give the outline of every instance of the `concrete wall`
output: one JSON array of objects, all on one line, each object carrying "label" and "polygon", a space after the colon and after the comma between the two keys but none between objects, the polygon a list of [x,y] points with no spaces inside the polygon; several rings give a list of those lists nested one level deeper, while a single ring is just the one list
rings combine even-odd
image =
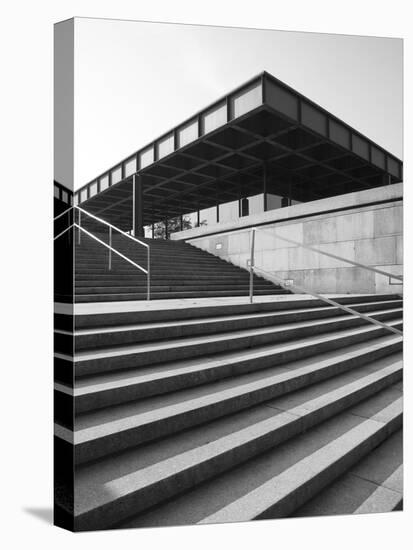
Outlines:
[{"label": "concrete wall", "polygon": [[[390,186],[294,206],[272,212],[277,222],[260,228],[266,231],[257,231],[255,245],[257,266],[307,289],[327,293],[369,293],[402,292],[402,284],[390,284],[389,278],[283,241],[277,238],[276,234],[362,264],[381,268],[385,271],[401,275],[403,270],[402,201],[396,199],[402,196],[402,184]],[[219,225],[195,230],[203,230],[203,234],[188,241],[193,245],[212,253],[240,267],[247,268],[247,262],[250,256],[250,232],[230,232],[213,235],[207,234],[220,230]],[[308,213],[294,220],[290,219],[298,215],[304,205]],[[175,234],[175,238],[183,238],[194,230]],[[378,204],[370,203],[384,200],[388,202]],[[241,223],[245,226],[248,218],[243,218]],[[253,224],[259,223],[255,214]],[[307,215],[311,212],[318,212],[315,216]],[[271,212],[260,215],[267,218]]]}]

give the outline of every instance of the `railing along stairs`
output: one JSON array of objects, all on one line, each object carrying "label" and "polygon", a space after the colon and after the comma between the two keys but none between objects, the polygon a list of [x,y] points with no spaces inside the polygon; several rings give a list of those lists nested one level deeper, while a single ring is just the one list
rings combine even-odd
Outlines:
[{"label": "railing along stairs", "polygon": [[[112,254],[115,254],[142,272],[146,275],[147,289],[147,300],[151,299],[151,282],[150,265],[151,261],[150,246],[144,242],[104,220],[92,214],[79,206],[72,206],[54,217],[54,222],[66,215],[74,214],[72,224],[69,216],[69,225],[62,231],[57,234],[54,238],[55,241],[68,232],[73,228],[77,229],[77,233],[78,244],[81,245],[81,234],[83,233],[105,247],[109,250],[108,261],[108,269],[112,270]],[[135,262],[113,247],[112,242],[112,237],[115,232],[133,241],[137,244],[146,248],[147,256],[147,268]],[[86,229],[82,225],[82,220],[84,216],[103,226],[108,229],[108,238],[109,242],[107,243]],[[77,224],[75,220],[77,212]]]},{"label": "railing along stairs", "polygon": [[403,277],[386,271],[351,260],[342,257],[299,242],[289,238],[279,235],[272,226],[271,230],[258,227],[254,227],[235,232],[240,233],[250,232],[250,257],[249,262],[250,282],[249,297],[250,303],[253,303],[254,295],[254,272],[264,275],[267,279],[271,280],[285,289],[297,294],[307,294],[313,297],[340,309],[348,313],[359,317],[369,322],[398,335],[402,335],[402,331],[357,311],[350,307],[343,305],[332,299],[303,287],[299,285],[286,283],[285,280],[276,274],[256,265],[255,258],[255,241],[257,232],[269,234],[275,239],[279,239],[293,245],[340,261],[384,276],[389,277],[389,281],[392,279],[403,282]]}]

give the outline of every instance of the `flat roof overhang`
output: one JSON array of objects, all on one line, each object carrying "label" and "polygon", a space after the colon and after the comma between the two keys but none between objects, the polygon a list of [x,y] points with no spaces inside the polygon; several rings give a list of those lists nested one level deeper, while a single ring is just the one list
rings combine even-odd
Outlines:
[{"label": "flat roof overhang", "polygon": [[263,178],[266,173],[266,192],[304,202],[385,185],[402,181],[402,162],[394,156],[325,110],[269,74],[264,72],[127,158],[79,190],[74,199],[86,209],[126,230],[132,228],[132,178],[134,174],[142,176],[144,204],[144,225],[206,208],[263,192]]}]

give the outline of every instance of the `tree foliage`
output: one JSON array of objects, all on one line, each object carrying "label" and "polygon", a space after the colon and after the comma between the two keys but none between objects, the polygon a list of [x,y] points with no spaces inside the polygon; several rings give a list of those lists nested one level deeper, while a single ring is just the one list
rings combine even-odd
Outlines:
[{"label": "tree foliage", "polygon": [[[176,217],[168,219],[168,234],[170,234],[177,231],[181,231],[181,220],[180,215]],[[162,221],[154,224],[154,238],[165,238],[165,223]],[[194,226],[189,215],[184,215],[182,218],[182,230],[187,230],[193,228]],[[206,225],[206,220],[200,221],[200,225]]]}]

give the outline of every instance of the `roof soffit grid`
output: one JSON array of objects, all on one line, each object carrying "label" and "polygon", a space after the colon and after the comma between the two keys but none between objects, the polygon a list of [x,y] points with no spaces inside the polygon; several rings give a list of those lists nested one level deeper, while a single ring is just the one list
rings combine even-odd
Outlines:
[{"label": "roof soffit grid", "polygon": [[[277,79],[265,71],[231,92],[223,98],[198,113],[171,131],[166,133],[152,143],[150,147],[158,145],[168,136],[191,121],[199,120],[219,104],[235,100],[236,97],[243,96],[252,88],[258,87],[262,93],[262,100],[264,104],[274,104],[292,119],[308,118],[308,112],[313,118],[311,125],[319,131],[324,116],[327,123],[328,133],[332,129],[337,137],[337,132],[348,132],[360,141],[368,143],[370,152],[369,161],[373,160],[373,164],[387,170],[387,164],[391,165],[390,172],[394,181],[400,180],[402,176],[402,166],[400,161],[395,157],[352,128],[329,113],[324,109]],[[110,174],[110,178],[121,171],[124,177],[126,170],[126,163],[135,162],[135,158],[139,152],[131,155],[79,190],[78,194],[86,187],[93,185]],[[261,124],[261,134],[268,134],[268,130]],[[247,128],[251,125],[246,118],[243,124]],[[305,116],[299,116],[297,111],[301,112],[304,106]],[[347,150],[352,151],[352,147],[346,144]],[[326,132],[321,131],[322,136],[326,137]],[[202,135],[200,130],[197,135]],[[279,119],[278,124],[282,124]],[[337,143],[337,139],[332,139]],[[141,150],[146,150],[148,146]]]},{"label": "roof soffit grid", "polygon": [[[220,127],[213,132],[204,135],[193,142],[173,153],[182,153],[187,157],[192,156],[196,158],[190,171],[195,171],[199,175],[200,170],[202,175],[212,175],[211,168],[222,171],[229,168],[218,161],[229,157],[233,151],[231,147],[217,162],[213,164],[206,162],[203,164],[203,168],[199,168],[199,160],[203,153],[195,148],[202,142],[205,151],[205,146],[210,146],[206,156],[210,159],[217,160],[218,147],[224,148],[228,143],[228,137],[224,139],[222,136],[236,136],[236,145],[244,145],[243,158],[247,158],[256,161],[258,156],[263,160],[274,159],[271,153],[275,153],[275,158],[282,159],[279,146],[288,145],[284,150],[284,158],[291,157],[293,149],[296,155],[300,156],[307,148],[311,151],[312,145],[316,144],[321,145],[323,139],[327,139],[325,135],[320,136],[310,130],[313,136],[317,136],[319,141],[311,142],[306,143],[302,135],[300,142],[298,131],[300,129],[295,122],[295,130],[291,120],[287,122],[281,119],[278,112],[278,120],[273,118],[269,119],[263,112],[269,109],[266,104],[264,107],[259,107],[247,113],[243,116],[232,120],[223,126],[228,127],[236,128],[237,132],[224,133],[225,128]],[[351,157],[355,158],[355,153],[348,149],[344,149],[335,143],[331,142],[334,147],[341,149],[340,154],[335,156],[327,155],[324,159],[325,163],[323,163],[325,174],[321,174],[320,178],[331,178],[331,168],[334,168],[333,174],[341,174],[343,170],[340,162]],[[361,182],[364,186],[369,184],[369,180],[373,181],[372,185],[378,185],[374,179],[377,175],[377,168],[374,167],[374,172],[370,174],[364,173],[362,179],[355,178],[353,173],[349,172],[350,178],[354,185]],[[302,163],[297,170],[302,172],[309,168],[311,173],[311,165],[320,165],[320,159],[314,158],[315,155],[306,155],[307,165]],[[254,135],[254,123],[256,125],[257,116],[261,121],[262,135]],[[248,139],[240,140],[238,131],[244,131],[248,132]],[[263,142],[267,143],[267,152],[263,152],[262,148]],[[217,142],[213,143],[213,137],[215,133],[219,136]],[[275,127],[277,129],[278,143],[273,131]],[[325,117],[331,117],[331,121],[336,119],[326,112]],[[155,164],[162,165],[165,159],[161,159]],[[255,151],[254,147],[259,148],[261,145],[261,152]],[[157,184],[161,186],[165,183],[165,179]],[[364,160],[366,166],[373,165]],[[341,179],[337,176],[337,185]],[[285,133],[285,141],[281,135]],[[191,147],[195,154],[191,155]],[[336,160],[338,165],[333,165]],[[271,149],[276,145],[277,149]],[[271,152],[268,154],[268,146]],[[308,139],[308,128],[306,128]],[[359,163],[361,159],[357,156]],[[350,132],[354,131],[349,127]],[[346,172],[351,167],[347,167]],[[212,141],[208,140],[212,137]],[[205,170],[204,174],[201,170]],[[345,155],[341,154],[343,151]],[[150,166],[153,167],[155,163]]]},{"label": "roof soffit grid", "polygon": [[[299,122],[302,127],[324,137],[327,141],[335,146],[339,146],[349,153],[361,157],[354,149],[353,141],[358,140],[368,153],[364,158],[368,163],[390,175],[397,181],[402,179],[402,162],[383,148],[317,104],[266,72],[263,79],[264,91],[264,104],[282,115]],[[399,165],[398,175],[388,171],[388,161],[394,162]]]}]

